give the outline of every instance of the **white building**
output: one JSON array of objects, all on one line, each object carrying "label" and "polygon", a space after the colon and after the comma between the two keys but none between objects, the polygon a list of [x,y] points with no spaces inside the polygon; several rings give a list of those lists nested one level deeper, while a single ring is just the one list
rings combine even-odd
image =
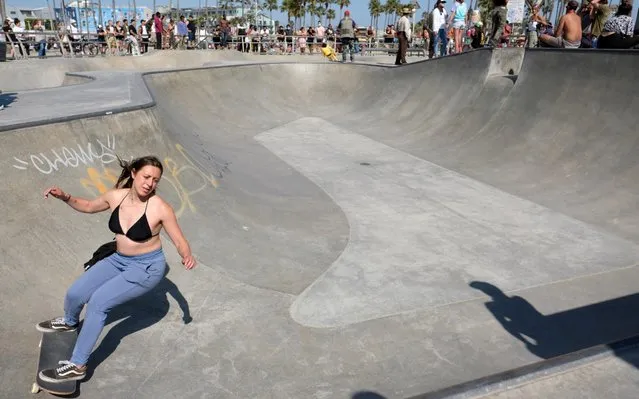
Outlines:
[{"label": "white building", "polygon": [[243,16],[254,25],[260,26],[267,26],[273,31],[275,27],[275,21],[270,18],[265,12],[254,6],[253,7],[245,6],[243,10],[241,7],[226,8],[220,7],[210,7],[206,8],[188,7],[178,9],[174,7],[171,8],[167,5],[156,6],[157,11],[164,15],[171,14],[176,15],[178,14],[187,16],[191,15],[198,16],[209,15],[209,18],[213,20],[224,15],[226,15],[227,20],[232,21]]},{"label": "white building", "polygon": [[53,13],[49,8],[43,7],[39,8],[19,7],[6,5],[7,16],[3,16],[3,20],[8,17],[13,19],[17,18],[22,21],[26,19],[39,19],[48,20],[53,18]]}]

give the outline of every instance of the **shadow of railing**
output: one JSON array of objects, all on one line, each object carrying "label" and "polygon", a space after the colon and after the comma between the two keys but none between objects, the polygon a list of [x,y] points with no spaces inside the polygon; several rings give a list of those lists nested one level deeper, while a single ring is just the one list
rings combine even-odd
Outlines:
[{"label": "shadow of railing", "polygon": [[[470,282],[471,287],[481,291],[491,297],[491,301],[485,303],[486,307],[507,332],[522,342],[530,352],[543,359],[549,359],[600,345],[607,345],[639,334],[639,318],[635,316],[639,305],[639,294],[629,295],[547,315],[542,314],[531,303],[519,296],[508,296],[497,287],[488,282]],[[619,352],[621,358],[639,369],[637,358],[632,356],[624,358],[621,348],[610,347],[615,353]]]},{"label": "shadow of railing", "polygon": [[14,92],[8,93],[4,93],[0,92],[0,110],[10,106],[11,104],[17,100],[18,96],[18,94]]}]

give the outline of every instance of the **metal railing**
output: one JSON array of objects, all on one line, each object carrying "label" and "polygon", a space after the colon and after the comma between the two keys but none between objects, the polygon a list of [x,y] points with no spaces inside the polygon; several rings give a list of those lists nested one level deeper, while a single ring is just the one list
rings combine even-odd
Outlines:
[{"label": "metal railing", "polygon": [[[5,33],[9,55],[14,59],[38,58],[41,53],[47,56],[74,57],[116,56],[136,55],[156,48],[155,34],[116,37],[112,35],[100,36],[96,33],[72,33],[64,31],[22,31],[24,32]],[[284,55],[301,54],[322,54],[321,47],[332,46],[337,53],[341,52],[341,39],[337,36],[328,36],[324,38],[311,38],[300,36],[284,36],[275,34],[263,35],[229,35],[226,41],[222,35],[201,31],[196,32],[194,40],[189,40],[189,36],[179,36],[171,34],[163,35],[162,42],[163,50],[179,49],[206,50],[234,50],[250,54],[280,54]],[[358,37],[355,41],[355,54],[366,55],[393,53],[398,50],[397,40],[381,37]],[[409,44],[409,53],[425,56],[429,53],[428,45],[430,41],[414,36]],[[522,45],[521,35],[511,35],[509,46],[515,47]],[[44,52],[39,51],[44,48]]]},{"label": "metal railing", "polygon": [[[115,37],[112,35],[100,36],[96,33],[72,33],[65,31],[25,31],[5,34],[8,50],[14,59],[25,59],[38,57],[42,48],[46,57],[56,56],[69,57],[119,56],[136,54],[136,49],[147,50],[156,49],[155,34],[151,33],[144,38],[140,35]],[[263,35],[229,35],[226,40],[219,34],[200,31],[195,33],[195,40],[188,40],[188,36],[179,36],[172,34],[162,36],[162,49],[220,50],[224,49],[235,50],[251,54],[321,54],[321,47],[330,46],[341,53],[341,40],[337,35],[310,39],[303,36],[283,36],[275,34]],[[355,52],[361,54],[372,54],[376,51],[385,52],[396,50],[398,45],[395,39],[391,44],[383,38],[359,37],[355,41]],[[419,38],[414,38],[412,46],[420,47],[422,40]]]}]

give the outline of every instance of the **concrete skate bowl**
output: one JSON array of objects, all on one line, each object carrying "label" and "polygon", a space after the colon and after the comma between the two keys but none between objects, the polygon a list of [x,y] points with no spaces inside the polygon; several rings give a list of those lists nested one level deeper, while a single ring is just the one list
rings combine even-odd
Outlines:
[{"label": "concrete skate bowl", "polygon": [[168,52],[153,52],[141,57],[97,57],[69,58],[53,57],[46,59],[34,59],[0,63],[0,88],[4,91],[30,90],[86,83],[86,79],[66,74],[70,72],[102,71],[106,70],[123,71],[143,71],[167,69],[195,67],[241,61],[249,62],[254,60],[258,57],[236,52],[184,51],[172,51]]},{"label": "concrete skate bowl", "polygon": [[[481,280],[526,299],[546,316],[635,292],[637,248],[636,124],[637,90],[629,80],[601,79],[613,70],[620,76],[632,76],[637,54],[528,51],[519,72],[499,66],[488,50],[458,56],[394,68],[359,65],[311,64],[246,65],[147,74],[145,79],[157,105],[151,108],[9,131],[0,135],[4,208],[2,259],[2,327],[1,389],[9,397],[27,397],[37,356],[35,322],[61,313],[63,295],[95,248],[113,236],[106,228],[108,214],[80,215],[58,201],[40,199],[41,189],[55,183],[76,196],[93,196],[107,189],[117,174],[113,153],[126,157],[155,152],[167,167],[158,192],[173,205],[201,266],[193,272],[184,271],[171,244],[164,240],[170,274],[155,292],[113,312],[91,362],[94,373],[80,387],[82,397],[350,397],[357,390],[373,391],[390,398],[407,397],[532,363],[546,356],[516,338],[485,308],[486,296],[468,285]],[[564,330],[564,339],[577,342],[570,351],[639,332],[639,323],[628,310],[602,328]]]}]

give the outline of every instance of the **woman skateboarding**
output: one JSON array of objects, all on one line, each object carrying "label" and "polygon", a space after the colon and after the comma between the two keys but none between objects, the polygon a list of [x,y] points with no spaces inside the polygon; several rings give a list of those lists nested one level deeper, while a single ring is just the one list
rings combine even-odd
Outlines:
[{"label": "woman skateboarding", "polygon": [[116,234],[116,252],[99,261],[71,285],[66,294],[64,304],[64,316],[39,323],[37,329],[43,332],[75,331],[78,326],[80,313],[86,303],[87,307],[84,321],[70,360],[60,360],[61,367],[41,371],[38,377],[47,382],[59,382],[84,379],[87,362],[104,326],[107,314],[114,307],[146,293],[156,286],[164,276],[166,263],[159,235],[163,227],[175,246],[187,271],[197,265],[190,248],[177,222],[176,216],[171,206],[158,196],[155,191],[163,173],[162,163],[154,156],[146,156],[128,162],[120,161],[122,171],[114,188],[92,200],[75,197],[54,186],[44,191],[44,198],[52,196],[63,201],[77,211],[85,213],[96,213],[111,209],[112,213],[108,223],[109,229]]}]

